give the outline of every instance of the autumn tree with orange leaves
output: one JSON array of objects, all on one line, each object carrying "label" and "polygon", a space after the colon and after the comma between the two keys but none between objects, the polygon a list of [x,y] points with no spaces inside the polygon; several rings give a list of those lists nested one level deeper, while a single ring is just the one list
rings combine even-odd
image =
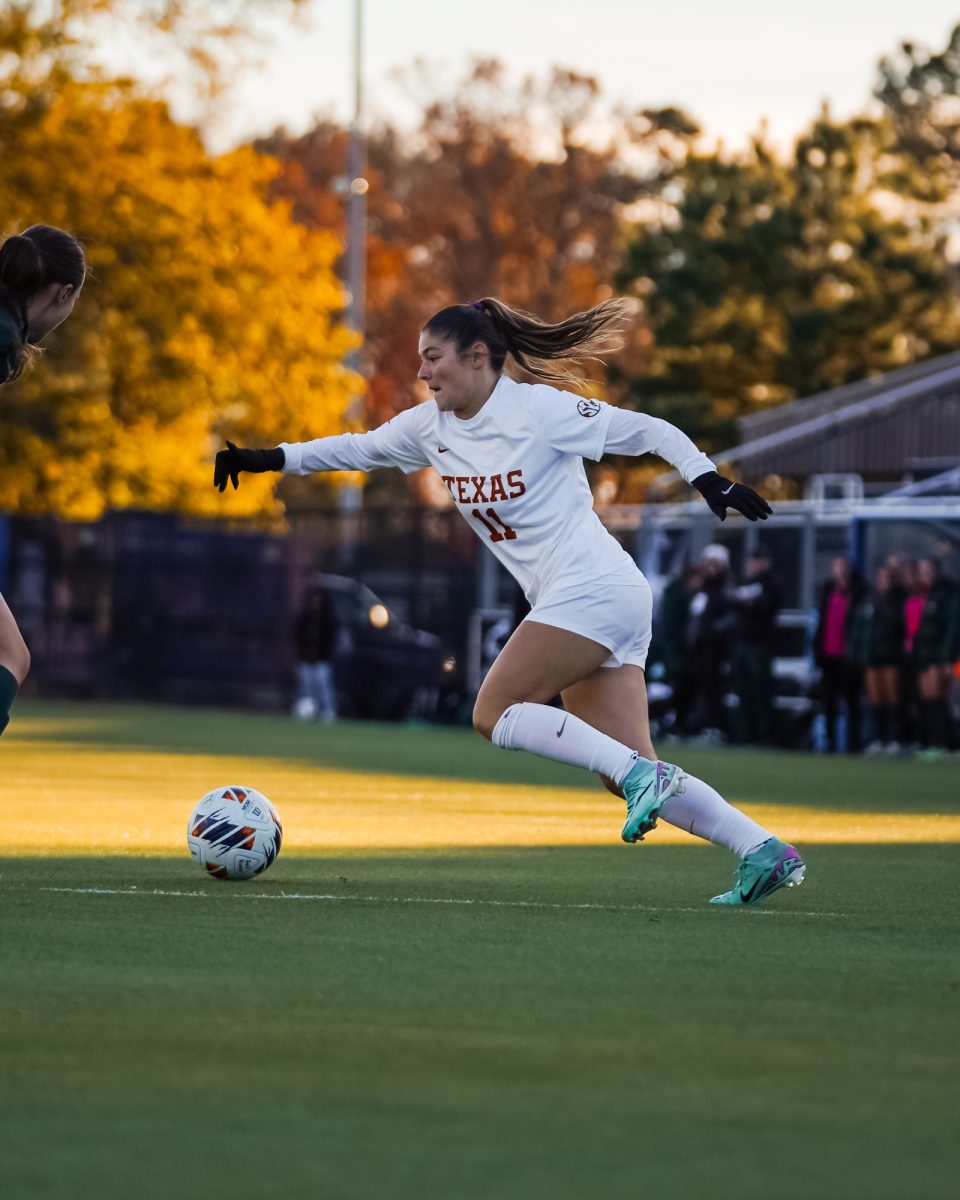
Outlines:
[{"label": "autumn tree with orange leaves", "polygon": [[0,26],[0,48],[20,36],[19,53],[3,57],[8,73],[0,81],[0,209],[8,233],[40,220],[75,232],[86,245],[92,272],[72,318],[51,336],[44,361],[3,394],[4,417],[0,425],[0,506],[7,510],[92,519],[109,509],[139,507],[236,516],[275,512],[272,478],[255,477],[225,502],[211,487],[212,453],[225,437],[262,445],[338,432],[362,384],[342,362],[356,341],[340,320],[344,294],[333,269],[341,247],[334,232],[307,229],[291,218],[288,204],[267,195],[278,166],[248,146],[217,157],[207,152],[197,131],[174,121],[164,104],[119,81],[80,82],[51,46],[30,61],[22,27]]},{"label": "autumn tree with orange leaves", "polygon": [[[564,69],[514,86],[503,64],[485,60],[441,95],[423,66],[406,79],[423,112],[418,128],[408,134],[382,123],[368,137],[369,217],[366,367],[369,377],[367,420],[375,425],[416,401],[417,332],[424,321],[440,306],[495,295],[547,318],[559,318],[611,295],[611,281],[620,263],[623,216],[630,205],[656,198],[684,155],[695,125],[677,110],[612,113],[595,78]],[[280,132],[255,144],[281,162],[273,194],[292,200],[294,216],[312,228],[342,229],[342,202],[337,190],[346,160],[346,133],[333,123],[322,123],[298,138]]]}]

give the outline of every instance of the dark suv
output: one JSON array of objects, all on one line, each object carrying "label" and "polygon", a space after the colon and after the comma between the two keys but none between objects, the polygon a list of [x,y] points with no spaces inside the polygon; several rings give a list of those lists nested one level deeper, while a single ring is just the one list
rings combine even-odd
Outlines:
[{"label": "dark suv", "polygon": [[333,662],[340,715],[383,720],[398,720],[419,716],[428,717],[436,715],[441,698],[455,681],[457,664],[454,656],[437,635],[414,628],[397,617],[369,588],[355,579],[316,572],[310,578],[310,584],[324,588],[331,600],[338,630]]}]

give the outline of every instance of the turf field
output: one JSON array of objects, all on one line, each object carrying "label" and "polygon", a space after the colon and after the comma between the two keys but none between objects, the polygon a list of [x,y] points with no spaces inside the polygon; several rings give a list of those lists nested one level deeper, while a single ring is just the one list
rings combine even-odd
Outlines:
[{"label": "turf field", "polygon": [[[895,1200],[957,1197],[960,764],[829,760],[757,753],[678,750],[673,757],[808,851],[808,882],[749,912],[709,908],[706,899],[732,882],[732,857],[662,826],[642,847],[619,844],[620,806],[579,772],[493,749],[466,731],[353,724],[323,729],[274,717],[129,707],[20,705],[0,745],[5,785],[4,857],[0,866],[0,1195],[6,1200],[205,1198],[309,1200],[635,1200],[639,1197]],[[284,851],[268,875],[244,885],[206,880],[185,853],[185,821],[195,799],[226,782],[257,786],[275,801],[285,823]]]}]

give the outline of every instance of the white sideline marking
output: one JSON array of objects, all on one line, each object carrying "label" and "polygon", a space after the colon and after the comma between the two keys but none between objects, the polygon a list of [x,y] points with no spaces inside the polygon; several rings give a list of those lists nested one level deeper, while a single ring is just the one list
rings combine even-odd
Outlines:
[{"label": "white sideline marking", "polygon": [[[575,903],[469,898],[446,898],[329,894],[271,893],[267,894],[238,891],[231,893],[241,899],[305,901],[337,903],[424,904],[459,906],[481,906],[559,910],[581,910],[658,913],[703,913],[708,906],[690,907],[667,907],[637,904]],[[36,890],[47,893],[118,896],[116,895],[203,898],[226,896],[227,892],[149,889],[73,888],[42,887]],[[753,909],[758,915],[807,917],[811,918],[824,917],[837,918],[846,915],[840,913],[769,909]]]}]

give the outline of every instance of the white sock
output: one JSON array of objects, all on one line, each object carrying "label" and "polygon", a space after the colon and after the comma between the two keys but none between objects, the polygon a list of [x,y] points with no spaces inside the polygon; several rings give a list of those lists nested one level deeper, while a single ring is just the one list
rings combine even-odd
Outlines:
[{"label": "white sock", "polygon": [[619,785],[639,756],[636,751],[600,732],[573,714],[538,703],[523,702],[512,705],[505,710],[492,731],[492,743],[504,749],[525,750],[550,759],[581,767],[607,776]]},{"label": "white sock", "polygon": [[[529,751],[543,757],[581,767],[607,776],[619,785],[640,756],[632,749],[602,733],[572,714],[542,704],[523,702],[511,706],[504,711],[492,732],[492,743],[504,749]],[[685,773],[684,791],[667,799],[660,810],[660,818],[692,834],[725,847],[741,858],[773,835],[727,802],[711,787],[700,779]]]},{"label": "white sock", "polygon": [[684,791],[668,798],[661,807],[659,815],[661,819],[694,835],[725,847],[741,859],[773,835],[727,802],[711,787],[700,779],[685,773]]}]

